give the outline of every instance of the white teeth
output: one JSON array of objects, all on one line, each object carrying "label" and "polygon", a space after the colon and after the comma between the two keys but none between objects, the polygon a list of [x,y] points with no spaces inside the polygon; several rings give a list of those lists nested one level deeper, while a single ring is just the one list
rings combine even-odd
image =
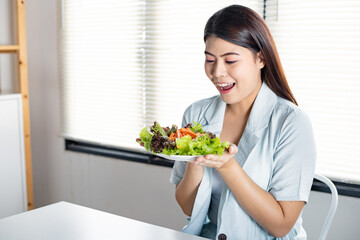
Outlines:
[{"label": "white teeth", "polygon": [[224,83],[222,84],[216,84],[220,87],[224,87],[234,84],[232,83],[228,84]]}]

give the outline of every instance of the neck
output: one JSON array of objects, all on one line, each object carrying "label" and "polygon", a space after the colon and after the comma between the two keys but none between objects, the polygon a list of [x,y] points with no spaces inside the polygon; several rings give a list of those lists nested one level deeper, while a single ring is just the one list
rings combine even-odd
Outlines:
[{"label": "neck", "polygon": [[249,116],[253,105],[255,101],[257,95],[260,90],[261,86],[261,84],[259,84],[259,86],[246,98],[240,102],[235,104],[227,104],[226,108],[229,113],[234,116],[247,119]]},{"label": "neck", "polygon": [[236,103],[238,104],[227,104],[226,108],[228,112],[229,113],[233,116],[237,118],[241,118],[248,117],[251,111],[252,105],[246,104]]}]

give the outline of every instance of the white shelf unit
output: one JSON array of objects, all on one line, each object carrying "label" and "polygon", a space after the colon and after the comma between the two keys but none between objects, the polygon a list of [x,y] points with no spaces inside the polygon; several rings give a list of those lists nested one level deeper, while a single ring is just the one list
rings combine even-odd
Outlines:
[{"label": "white shelf unit", "polygon": [[7,95],[0,95],[0,219],[12,215],[27,211],[27,195],[26,174],[24,142],[23,115],[22,94],[9,94]]}]

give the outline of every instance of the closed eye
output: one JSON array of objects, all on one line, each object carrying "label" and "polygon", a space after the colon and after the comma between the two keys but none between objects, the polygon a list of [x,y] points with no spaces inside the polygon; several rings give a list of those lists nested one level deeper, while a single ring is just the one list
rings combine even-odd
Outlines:
[{"label": "closed eye", "polygon": [[226,61],[227,64],[232,64],[238,61],[236,60],[232,61]]},{"label": "closed eye", "polygon": [[210,60],[206,59],[207,64],[208,63],[212,63],[216,61],[214,60]]}]

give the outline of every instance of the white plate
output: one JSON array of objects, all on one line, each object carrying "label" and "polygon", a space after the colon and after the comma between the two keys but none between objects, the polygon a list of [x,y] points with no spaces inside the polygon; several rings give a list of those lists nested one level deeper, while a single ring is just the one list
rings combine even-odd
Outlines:
[{"label": "white plate", "polygon": [[202,155],[191,155],[193,156],[185,155],[169,155],[171,156],[164,154],[156,154],[157,156],[162,157],[169,160],[180,161],[194,161],[197,157],[204,156]]}]

